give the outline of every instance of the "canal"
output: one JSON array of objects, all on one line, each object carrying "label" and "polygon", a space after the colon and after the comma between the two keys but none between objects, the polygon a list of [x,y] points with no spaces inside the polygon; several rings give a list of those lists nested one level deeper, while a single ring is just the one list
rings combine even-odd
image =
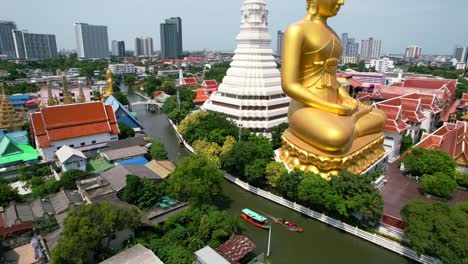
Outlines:
[{"label": "canal", "polygon": [[[383,264],[414,263],[411,260],[334,228],[310,218],[306,218],[300,214],[245,191],[235,185],[225,181],[223,185],[224,194],[228,196],[231,200],[226,209],[235,216],[239,216],[240,210],[247,207],[269,216],[285,218],[296,223],[304,229],[303,233],[290,232],[278,224],[273,224],[270,256],[273,264],[299,264],[322,263],[339,264],[343,263],[352,264],[376,263]],[[170,159],[175,162],[191,154],[184,148],[179,146],[174,132],[167,119],[166,115],[162,113],[154,113],[146,112],[144,106],[136,106],[133,110],[137,112],[139,121],[143,124],[145,133],[163,143],[168,151]],[[253,240],[257,246],[255,254],[267,253],[268,231],[253,227],[243,222],[244,234]],[[128,97],[130,102],[142,101],[137,95],[131,93]],[[125,92],[124,87],[121,91]]]}]

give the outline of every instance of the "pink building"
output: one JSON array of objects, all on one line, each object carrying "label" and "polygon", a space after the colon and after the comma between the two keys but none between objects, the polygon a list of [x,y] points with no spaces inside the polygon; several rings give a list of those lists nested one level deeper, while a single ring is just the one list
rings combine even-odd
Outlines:
[{"label": "pink building", "polygon": [[[48,104],[48,92],[46,87],[42,87],[37,93],[38,94],[38,98],[40,98],[45,106],[49,105]],[[82,87],[83,90],[86,102],[90,102],[94,101],[93,91],[92,89],[87,87]],[[63,102],[63,90],[61,89],[52,88],[52,95],[55,100],[60,100],[58,101]],[[78,102],[79,90],[79,88],[71,88],[69,89],[71,97],[73,98],[75,102]]]}]

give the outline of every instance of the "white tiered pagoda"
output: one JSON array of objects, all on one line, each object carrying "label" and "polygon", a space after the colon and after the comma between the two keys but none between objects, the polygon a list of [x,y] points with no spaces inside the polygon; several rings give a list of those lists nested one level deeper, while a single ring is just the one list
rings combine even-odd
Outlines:
[{"label": "white tiered pagoda", "polygon": [[210,111],[223,113],[240,126],[256,132],[268,133],[275,127],[288,121],[287,114],[290,100],[284,93],[281,87],[281,76],[274,58],[271,46],[271,36],[268,31],[268,11],[265,0],[245,0],[241,9],[241,28],[236,40],[237,45],[231,66],[217,92],[211,95],[210,99],[204,104],[203,109]]}]

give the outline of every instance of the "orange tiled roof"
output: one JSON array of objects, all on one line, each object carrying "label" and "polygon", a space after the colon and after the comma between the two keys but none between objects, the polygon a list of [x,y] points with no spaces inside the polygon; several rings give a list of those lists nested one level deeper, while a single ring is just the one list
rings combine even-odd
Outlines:
[{"label": "orange tiled roof", "polygon": [[205,90],[201,89],[197,89],[199,90],[194,90],[196,93],[196,98],[192,101],[195,103],[203,103],[210,98],[206,95]]},{"label": "orange tiled roof", "polygon": [[115,114],[111,106],[107,106],[100,102],[94,102],[82,104],[66,105],[44,108],[39,112],[31,115],[31,121],[33,133],[38,139],[39,147],[43,148],[52,146],[52,142],[67,139],[105,133],[109,133],[113,135],[118,135],[119,131]]}]

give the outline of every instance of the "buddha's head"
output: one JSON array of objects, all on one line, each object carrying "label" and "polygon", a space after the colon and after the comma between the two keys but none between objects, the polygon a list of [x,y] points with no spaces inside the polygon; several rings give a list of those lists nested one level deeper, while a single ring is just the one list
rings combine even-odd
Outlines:
[{"label": "buddha's head", "polygon": [[345,0],[307,0],[307,6],[308,12],[314,15],[318,14],[323,17],[331,17],[336,16],[339,11]]}]

